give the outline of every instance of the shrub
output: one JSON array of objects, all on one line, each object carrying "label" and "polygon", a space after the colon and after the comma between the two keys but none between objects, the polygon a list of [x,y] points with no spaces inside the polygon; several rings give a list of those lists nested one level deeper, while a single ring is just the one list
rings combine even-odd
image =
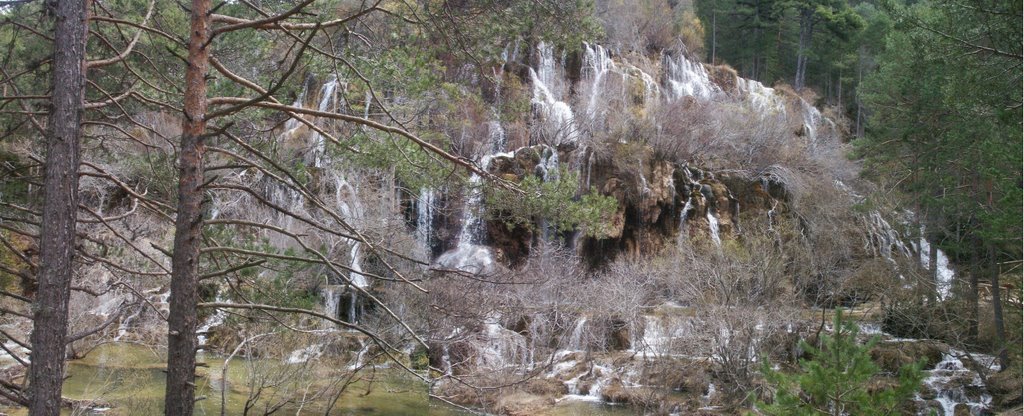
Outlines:
[{"label": "shrub", "polygon": [[878,415],[897,413],[900,405],[913,396],[923,380],[922,362],[906,365],[899,368],[896,383],[877,383],[876,376],[881,370],[872,360],[870,350],[877,342],[877,336],[863,345],[858,345],[856,339],[858,328],[853,322],[843,319],[841,311],[837,309],[833,323],[835,331],[833,335],[822,335],[820,349],[802,341],[801,346],[810,353],[811,360],[801,360],[800,371],[790,375],[774,369],[765,361],[762,371],[768,383],[775,388],[773,404],[759,403],[756,408],[760,413],[772,415],[808,415],[827,414],[836,416],[849,414]]}]

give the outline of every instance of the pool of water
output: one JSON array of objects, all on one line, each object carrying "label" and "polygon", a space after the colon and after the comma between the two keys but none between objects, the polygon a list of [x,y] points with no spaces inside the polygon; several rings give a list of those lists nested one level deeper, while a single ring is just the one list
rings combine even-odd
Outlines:
[{"label": "pool of water", "polygon": [[[324,415],[329,402],[334,402],[330,415],[349,416],[392,416],[403,415],[460,416],[468,413],[428,398],[426,384],[410,374],[391,369],[364,369],[352,378],[344,363],[321,360],[305,363],[289,363],[285,361],[232,359],[227,363],[226,386],[221,377],[226,357],[201,353],[196,361],[207,364],[198,369],[197,396],[204,398],[196,403],[195,415],[221,415],[240,415],[247,414],[262,415],[269,409],[278,406],[277,414]],[[165,379],[166,357],[163,351],[135,344],[112,343],[99,346],[84,358],[69,362],[63,393],[64,397],[90,404],[91,410],[78,410],[77,415],[129,416],[162,414]],[[629,407],[578,401],[564,400],[542,413],[549,416],[572,416],[595,415],[618,416],[635,414]],[[0,411],[19,416],[27,414],[25,409],[4,409],[0,405]],[[225,395],[222,401],[221,390],[223,385]],[[70,409],[62,413],[71,416]]]}]

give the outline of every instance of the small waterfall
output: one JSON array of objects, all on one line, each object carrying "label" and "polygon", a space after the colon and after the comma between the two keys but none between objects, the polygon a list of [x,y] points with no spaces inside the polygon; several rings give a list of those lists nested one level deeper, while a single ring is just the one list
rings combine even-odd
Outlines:
[{"label": "small waterfall", "polygon": [[737,80],[737,86],[740,93],[745,95],[746,100],[759,113],[765,116],[778,114],[781,115],[785,114],[785,105],[783,99],[777,95],[774,89],[766,87],[759,81],[738,77]]},{"label": "small waterfall", "polygon": [[[940,300],[944,300],[948,298],[954,281],[955,272],[950,268],[948,258],[941,249],[937,249],[936,262],[937,272],[936,291]],[[930,260],[929,256],[931,245],[923,236],[919,241],[919,256],[922,267],[930,271]],[[921,229],[921,235],[926,234],[923,225]]]},{"label": "small waterfall", "polygon": [[583,342],[585,333],[584,332],[586,328],[587,317],[585,316],[579,318],[576,323],[568,341],[567,349],[571,351],[581,351],[585,349],[585,346]]},{"label": "small waterfall", "polygon": [[354,358],[353,363],[348,366],[348,370],[357,370],[364,365],[366,355],[370,352],[371,348],[376,344],[370,342],[359,340],[361,347]]},{"label": "small waterfall", "polygon": [[[321,88],[320,96],[321,98],[317,110],[321,112],[328,112],[333,110],[333,105],[336,101],[335,93],[339,84],[337,77],[332,75],[327,82],[325,82]],[[323,166],[325,155],[326,157],[326,143],[324,137],[316,131],[311,131],[313,148],[311,152],[312,160],[312,166],[318,168]]]},{"label": "small waterfall", "polygon": [[507,140],[505,131],[500,122],[501,121],[492,121],[488,123],[489,142],[491,145],[491,153],[497,153],[505,151],[507,144]]},{"label": "small waterfall", "polygon": [[482,344],[477,357],[477,366],[497,369],[512,366],[520,366],[528,369],[532,363],[529,360],[530,356],[525,337],[520,334],[505,328],[500,324],[501,315],[495,315],[487,318],[484,323]]},{"label": "small waterfall", "polygon": [[291,352],[286,360],[288,364],[300,364],[318,358],[323,354],[324,346],[323,344],[317,343],[301,349],[294,350]]},{"label": "small waterfall", "polygon": [[[483,209],[483,197],[482,178],[475,173],[470,176],[466,192],[466,202],[463,210],[461,227],[456,248],[444,253],[438,257],[437,264],[445,268],[459,270],[472,273],[482,273],[486,274],[492,272],[495,266],[493,254],[489,248],[480,244],[484,233],[484,222],[481,217]],[[484,156],[481,160],[480,165],[483,170],[488,170],[492,159],[496,157],[514,157],[514,153],[498,153]]]},{"label": "small waterfall", "polygon": [[530,74],[533,87],[533,97],[531,101],[539,113],[541,120],[554,130],[550,138],[551,143],[575,142],[578,137],[574,114],[569,104],[562,100],[560,88],[561,75],[558,70],[553,54],[553,48],[542,41],[537,48],[539,58],[537,70],[530,68]]},{"label": "small waterfall", "polygon": [[721,246],[721,241],[719,231],[719,224],[718,220],[714,214],[713,215],[713,210],[709,208],[706,216],[709,224],[710,235],[716,246]]},{"label": "small waterfall", "polygon": [[692,61],[686,58],[684,54],[680,53],[675,57],[668,55],[663,55],[663,66],[666,72],[666,82],[670,100],[676,100],[687,96],[704,99],[709,98],[717,91],[717,87],[711,82],[709,74],[701,63]]},{"label": "small waterfall", "polygon": [[[207,318],[206,322],[201,327],[197,328],[197,337],[199,345],[205,345],[208,338],[208,332],[215,327],[221,325],[227,317],[227,312],[221,309],[217,309],[213,315]],[[214,300],[219,303],[226,302],[219,290]]]},{"label": "small waterfall", "polygon": [[321,290],[321,295],[323,298],[324,310],[324,314],[333,317],[339,317],[339,308],[340,300],[342,295],[343,287],[336,285],[329,285],[324,286]]},{"label": "small waterfall", "polygon": [[[303,89],[292,104],[293,107],[303,107],[308,90],[308,84],[303,82]],[[297,128],[302,125],[296,118],[292,117],[285,122],[284,129],[286,133],[291,131]]]},{"label": "small waterfall", "polygon": [[[975,415],[987,414],[992,402],[992,397],[984,391],[984,382],[978,373],[968,368],[960,357],[967,355],[962,351],[951,349],[943,355],[943,359],[931,370],[927,371],[928,375],[923,382],[926,389],[932,390],[935,394],[935,400],[941,408],[943,416],[953,416],[958,414],[955,409],[958,404],[966,404],[970,414]],[[922,400],[919,393],[917,399]]]},{"label": "small waterfall", "polygon": [[822,116],[819,110],[802,98],[800,100],[802,113],[804,134],[807,136],[812,147],[816,144],[818,132],[818,128],[821,122]]},{"label": "small waterfall", "polygon": [[[357,222],[363,218],[363,208],[356,189],[350,185],[342,173],[336,171],[332,173],[335,184],[335,202],[338,210],[341,215],[349,225],[355,227]],[[350,272],[349,277],[353,285],[360,287],[364,287],[368,286],[368,282],[362,272],[361,264],[362,262],[362,256],[360,244],[357,240],[351,239],[347,239],[345,244],[349,245]]]},{"label": "small waterfall", "polygon": [[608,73],[615,69],[615,64],[610,55],[602,46],[584,43],[584,64],[583,69],[586,77],[590,79],[589,97],[587,107],[587,115],[596,121],[598,117],[597,108],[599,97],[603,91],[602,87],[602,83]]},{"label": "small waterfall", "polygon": [[894,228],[884,219],[879,211],[873,211],[869,217],[869,223],[867,227],[870,236],[869,243],[882,257],[893,262],[892,253],[895,251],[909,257],[911,253],[910,249],[904,243],[899,232]]},{"label": "small waterfall", "polygon": [[436,196],[434,190],[430,188],[422,188],[416,205],[417,213],[417,221],[416,236],[421,245],[426,248],[427,254],[430,255],[430,250],[432,242],[433,230],[433,221],[435,201]]}]

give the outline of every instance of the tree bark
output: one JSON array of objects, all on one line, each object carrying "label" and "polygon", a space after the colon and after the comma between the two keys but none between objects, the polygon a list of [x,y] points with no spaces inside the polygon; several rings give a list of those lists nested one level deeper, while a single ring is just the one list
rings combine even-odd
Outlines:
[{"label": "tree bark", "polygon": [[165,402],[165,414],[169,416],[192,416],[195,398],[195,356],[197,348],[196,336],[200,246],[202,226],[202,186],[204,179],[203,155],[205,150],[204,137],[206,126],[205,118],[208,104],[206,77],[209,65],[210,9],[210,0],[193,0],[192,4],[184,102],[184,119],[179,160],[179,177],[178,204],[172,260],[172,271],[168,336],[168,363]]},{"label": "tree bark", "polygon": [[978,331],[980,311],[979,310],[979,277],[980,271],[978,250],[981,249],[977,247],[971,250],[970,273],[970,287],[968,295],[968,299],[970,310],[968,321],[968,338],[972,344],[977,344],[978,340]]},{"label": "tree bark", "polygon": [[29,415],[34,416],[59,416],[64,372],[65,345],[68,326],[68,309],[73,268],[78,200],[78,169],[80,161],[80,145],[81,125],[84,109],[85,63],[85,48],[87,32],[87,0],[63,0],[56,3],[53,63],[53,88],[46,140],[46,167],[44,183],[44,200],[40,247],[40,264],[33,316],[33,330],[30,337],[32,348],[29,375]]},{"label": "tree bark", "polygon": [[796,75],[794,81],[794,89],[798,91],[803,90],[806,74],[806,66],[807,60],[806,51],[809,45],[813,31],[814,21],[814,9],[802,9],[799,13],[799,40],[797,56],[798,62],[797,61]]},{"label": "tree bark", "polygon": [[988,250],[989,270],[994,317],[994,323],[999,351],[1000,371],[1004,370],[1009,366],[1004,321],[999,282],[999,275],[1000,273],[994,246],[990,244]]},{"label": "tree bark", "polygon": [[934,302],[938,296],[940,282],[939,281],[938,255],[937,238],[933,238],[936,236],[935,228],[936,227],[929,222],[927,226],[929,231],[925,235],[925,240],[929,242],[929,250],[928,254],[929,262],[928,272],[931,283],[934,288],[930,293],[929,300]]}]

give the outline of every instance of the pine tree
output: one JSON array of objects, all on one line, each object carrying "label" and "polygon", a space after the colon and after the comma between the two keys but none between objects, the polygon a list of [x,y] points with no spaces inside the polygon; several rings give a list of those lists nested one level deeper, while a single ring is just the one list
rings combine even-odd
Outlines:
[{"label": "pine tree", "polygon": [[766,379],[775,390],[773,404],[759,403],[757,408],[761,413],[771,415],[875,415],[896,414],[900,404],[911,398],[923,380],[922,363],[905,365],[898,371],[896,384],[890,387],[877,390],[869,388],[881,369],[872,360],[869,352],[878,340],[876,336],[863,345],[857,343],[858,328],[853,322],[843,319],[841,311],[837,309],[833,323],[835,331],[833,335],[822,335],[819,349],[802,340],[801,346],[812,358],[808,360],[801,360],[799,373],[789,374],[771,368],[767,361],[762,371]]}]

